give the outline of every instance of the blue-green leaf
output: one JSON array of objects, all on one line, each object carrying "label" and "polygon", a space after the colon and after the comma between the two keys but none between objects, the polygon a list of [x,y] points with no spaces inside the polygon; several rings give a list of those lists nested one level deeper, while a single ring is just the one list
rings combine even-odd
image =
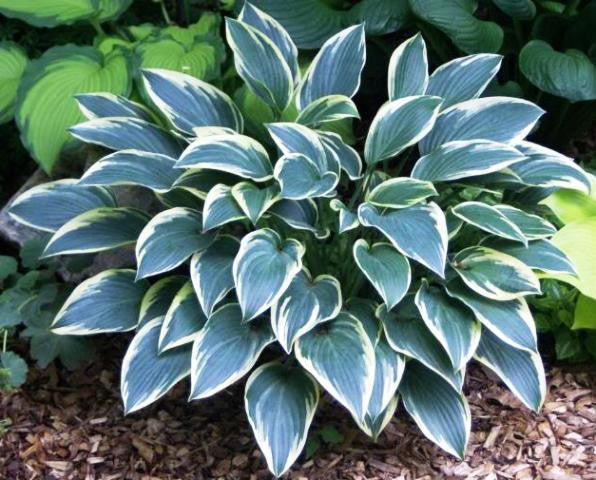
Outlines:
[{"label": "blue-green leaf", "polygon": [[527,240],[523,233],[516,224],[512,222],[501,212],[497,208],[482,202],[471,201],[461,203],[452,208],[452,213],[462,220],[475,226],[480,229],[501,237],[521,242],[527,245]]},{"label": "blue-green leaf", "polygon": [[315,203],[312,199],[308,199],[296,201],[292,200],[282,199],[271,207],[269,212],[283,221],[293,228],[300,230],[306,230],[318,235],[320,231],[317,225],[319,219],[319,215],[317,207]]},{"label": "blue-green leaf", "polygon": [[315,131],[303,125],[295,123],[283,122],[267,124],[267,128],[272,138],[282,154],[302,154],[315,164],[321,175],[328,170],[327,155],[322,143],[321,139]]},{"label": "blue-green leaf", "polygon": [[530,214],[519,209],[506,205],[495,205],[495,208],[507,218],[511,222],[516,225],[523,234],[528,240],[535,240],[551,236],[557,232],[556,228],[549,222],[538,215]]},{"label": "blue-green leaf", "polygon": [[424,201],[427,197],[439,195],[433,185],[429,182],[407,177],[396,177],[385,181],[379,184],[366,195],[365,201],[377,207],[398,209],[408,207]]},{"label": "blue-green leaf", "polygon": [[245,214],[232,195],[232,188],[226,185],[221,184],[217,184],[210,190],[205,199],[203,211],[203,231],[207,231],[233,221],[245,218]]},{"label": "blue-green leaf", "polygon": [[281,188],[281,197],[293,200],[299,200],[323,196],[327,196],[336,186],[339,180],[337,174],[333,172],[321,172],[315,162],[308,157],[300,153],[289,153],[282,156],[275,165],[274,176]]},{"label": "blue-green leaf", "polygon": [[355,180],[362,177],[362,162],[358,153],[358,152],[344,142],[340,135],[332,132],[327,132],[319,131],[318,133],[325,150],[334,152],[340,164],[340,168],[346,172],[351,180]]},{"label": "blue-green leaf", "polygon": [[183,276],[169,276],[159,280],[150,287],[143,296],[138,317],[137,329],[143,326],[151,320],[155,318],[164,316],[167,312],[174,298],[180,289],[186,283],[187,278]]},{"label": "blue-green leaf", "polygon": [[350,211],[339,199],[335,198],[330,201],[330,208],[335,211],[339,212],[339,216],[338,231],[340,234],[345,232],[357,228],[360,224],[356,212]]},{"label": "blue-green leaf", "polygon": [[135,118],[151,122],[152,118],[150,111],[143,105],[130,100],[125,97],[106,92],[99,93],[79,94],[74,96],[81,111],[89,120],[97,118],[112,117],[120,117]]},{"label": "blue-green leaf", "polygon": [[333,94],[318,98],[303,109],[297,117],[296,122],[308,126],[315,127],[323,123],[331,122],[349,118],[359,118],[359,114],[356,106],[350,98],[344,95]]},{"label": "blue-green leaf", "polygon": [[421,34],[417,34],[403,42],[397,47],[391,56],[389,64],[388,83],[389,101],[405,97],[425,94],[429,80],[428,71],[428,62],[427,58],[426,45]]},{"label": "blue-green leaf", "polygon": [[255,226],[260,218],[279,198],[279,191],[274,185],[262,188],[258,187],[252,183],[248,182],[242,182],[235,185],[231,191],[232,196],[242,211]]}]

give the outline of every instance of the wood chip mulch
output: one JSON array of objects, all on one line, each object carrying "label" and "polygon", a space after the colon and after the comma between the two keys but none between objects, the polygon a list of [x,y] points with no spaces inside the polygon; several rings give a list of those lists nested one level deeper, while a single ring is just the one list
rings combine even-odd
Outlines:
[{"label": "wood chip mulch", "polygon": [[[243,410],[241,385],[206,401],[187,404],[187,384],[180,384],[166,397],[153,406],[124,418],[118,391],[119,378],[118,357],[112,353],[83,371],[72,373],[51,367],[43,372],[33,372],[24,390],[9,394],[0,394],[0,479],[15,480],[121,480],[147,480],[258,479],[271,477],[255,444]],[[286,478],[296,480],[355,480],[506,479],[587,480],[596,478],[596,407],[594,391],[596,373],[592,367],[568,369],[553,368],[548,375],[548,398],[539,416],[527,410],[487,372],[475,365],[467,375],[466,390],[473,416],[472,434],[466,458],[462,462],[445,454],[423,437],[401,408],[376,444],[359,432],[345,411],[325,397],[311,430],[334,428],[339,433],[340,443],[323,443],[310,459],[301,457]]]}]

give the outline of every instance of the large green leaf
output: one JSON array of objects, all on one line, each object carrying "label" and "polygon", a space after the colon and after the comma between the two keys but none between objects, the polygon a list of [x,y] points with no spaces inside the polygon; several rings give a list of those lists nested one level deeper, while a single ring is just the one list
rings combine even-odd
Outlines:
[{"label": "large green leaf", "polygon": [[427,55],[426,46],[422,35],[419,33],[403,42],[397,47],[391,56],[389,66],[388,83],[389,101],[409,96],[425,94],[429,80]]},{"label": "large green leaf", "polygon": [[115,50],[105,57],[91,47],[81,47],[69,45],[49,49],[38,59],[32,62],[23,77],[18,93],[16,119],[25,145],[33,157],[49,173],[57,161],[62,149],[70,140],[67,128],[83,120],[84,116],[79,111],[74,95],[80,93],[102,91],[125,95],[130,92],[132,77],[126,55],[119,50]]},{"label": "large green leaf", "polygon": [[567,50],[563,53],[555,51],[549,44],[541,40],[532,40],[523,47],[519,56],[519,67],[523,74],[533,85],[546,92],[566,99],[572,102],[596,99],[596,68],[591,59],[580,50],[572,49]]},{"label": "large green leaf", "polygon": [[596,299],[580,294],[578,297],[574,313],[574,321],[572,327],[573,330],[583,329],[596,330],[596,316],[593,315],[596,308]]},{"label": "large green leaf", "polygon": [[253,372],[246,384],[245,401],[246,412],[258,444],[265,457],[270,471],[277,477],[281,476],[297,459],[306,443],[308,430],[312,421],[319,399],[319,389],[314,379],[300,368],[284,366],[276,361],[263,365]]},{"label": "large green leaf", "polygon": [[503,31],[500,26],[493,22],[480,20],[473,15],[473,10],[467,7],[474,2],[465,2],[458,0],[409,0],[410,7],[416,16],[429,23],[446,34],[458,48],[467,53],[486,52],[493,53],[499,50],[503,41]]},{"label": "large green leaf", "polygon": [[194,341],[192,354],[191,389],[190,400],[209,397],[226,388],[245,375],[255,364],[264,348],[275,340],[267,320],[258,320],[249,324],[242,321],[242,312],[237,304],[227,304],[216,311],[201,330]]},{"label": "large green leaf", "polygon": [[565,189],[567,188],[558,189],[541,202],[549,207],[562,223],[566,224],[596,216],[596,178],[589,174],[590,179],[593,186],[592,190],[589,194],[573,189]]},{"label": "large green leaf", "polygon": [[524,20],[531,20],[536,14],[536,6],[532,0],[493,0],[493,3],[502,11],[515,19]]},{"label": "large green leaf", "polygon": [[3,41],[0,45],[0,124],[11,120],[14,114],[18,87],[22,76],[28,63],[28,59],[25,52],[15,43]]},{"label": "large green leaf", "polygon": [[454,391],[445,380],[417,362],[409,362],[399,389],[403,399],[405,407],[423,433],[427,437],[443,449],[459,458],[463,458],[469,438],[471,426],[471,414],[464,395]]},{"label": "large green leaf", "polygon": [[242,311],[243,320],[248,321],[254,318],[271,306],[288,287],[292,279],[302,269],[302,257],[304,253],[304,246],[294,239],[283,240],[276,232],[270,229],[260,229],[247,235],[242,238],[239,251],[234,261],[233,268],[234,281],[238,298]]},{"label": "large green leaf", "polygon": [[483,202],[471,201],[461,203],[452,208],[451,212],[464,221],[480,229],[495,235],[517,241],[527,245],[527,240],[520,228],[496,208]]},{"label": "large green leaf", "polygon": [[[63,335],[86,335],[100,333],[128,331],[134,329],[139,318],[139,310],[142,299],[149,285],[146,281],[135,281],[135,272],[131,270],[122,270],[110,269],[84,281],[76,287],[57,314],[52,325],[52,332]],[[157,338],[155,347],[157,350]]]},{"label": "large green leaf", "polygon": [[317,379],[320,384],[358,420],[363,420],[365,416],[374,385],[375,369],[374,349],[361,323],[352,315],[346,312],[342,312],[333,320],[323,324],[303,335],[296,341],[295,348],[296,357],[302,366]]},{"label": "large green leaf", "polygon": [[170,307],[175,296],[186,282],[187,278],[183,276],[169,276],[159,280],[150,287],[143,296],[139,311],[137,329],[143,326],[148,322],[157,317],[161,317],[165,315]]},{"label": "large green leaf", "polygon": [[472,356],[480,338],[480,326],[473,313],[459,302],[451,298],[440,288],[433,286],[429,286],[427,282],[423,281],[415,297],[415,302],[422,318],[428,328],[445,349],[455,370],[463,369]]},{"label": "large green leaf", "polygon": [[57,230],[70,220],[87,211],[101,207],[116,207],[116,199],[108,188],[79,186],[75,179],[64,179],[39,185],[24,192],[10,205],[9,213],[21,223],[37,229],[52,232]]},{"label": "large green leaf", "polygon": [[138,209],[126,207],[101,207],[84,213],[72,219],[58,229],[52,236],[43,253],[44,257],[69,254],[78,254],[98,252],[134,243],[145,226],[150,219],[149,215]]},{"label": "large green leaf", "polygon": [[[442,277],[444,273],[447,251],[448,237],[445,216],[440,208],[433,202],[426,204],[421,204],[402,209],[382,213],[379,209],[367,203],[361,204],[358,210],[358,216],[362,225],[375,228],[382,232],[391,242],[394,247],[403,254],[419,262]],[[424,242],[419,241],[424,238]]]},{"label": "large green leaf", "polygon": [[130,413],[140,409],[152,403],[167,393],[169,389],[190,373],[190,346],[186,346],[165,352],[159,353],[158,344],[162,318],[158,317],[142,327],[132,340],[123,359],[121,378],[121,393],[123,400],[125,413]]},{"label": "large green leaf", "polygon": [[140,234],[136,246],[136,253],[138,268],[137,274],[138,278],[142,278],[172,270],[188,259],[191,255],[209,246],[214,239],[214,235],[209,233],[202,233],[202,217],[199,211],[183,207],[176,207],[160,213],[153,217]]},{"label": "large green leaf", "polygon": [[286,290],[271,307],[271,325],[278,341],[287,353],[291,352],[294,341],[299,337],[313,328],[317,324],[333,318],[338,314],[342,306],[341,287],[337,279],[330,275],[320,275],[313,280],[308,271],[303,270],[294,277]]}]

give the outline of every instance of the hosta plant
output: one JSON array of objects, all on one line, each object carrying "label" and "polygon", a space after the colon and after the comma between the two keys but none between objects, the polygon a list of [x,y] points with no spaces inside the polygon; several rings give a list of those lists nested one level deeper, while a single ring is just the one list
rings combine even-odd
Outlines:
[{"label": "hosta plant", "polygon": [[[237,72],[252,92],[269,105],[277,120],[265,125],[261,139],[243,135],[243,116],[227,94],[191,76],[163,70],[144,70],[145,87],[158,112],[170,122],[169,130],[153,123],[125,99],[102,95],[85,96],[84,112],[90,120],[70,129],[75,138],[114,150],[89,168],[80,180],[61,180],[30,189],[12,204],[12,215],[24,223],[54,233],[44,252],[46,256],[89,253],[134,244],[137,268],[107,270],[79,284],[53,321],[53,332],[72,335],[135,331],[122,365],[121,387],[125,411],[131,413],[155,401],[183,378],[190,377],[190,401],[211,396],[246,377],[245,403],[248,419],[271,472],[282,475],[301,454],[322,390],[344,406],[361,429],[375,439],[391,419],[400,400],[424,434],[448,452],[462,458],[470,432],[470,411],[461,390],[468,362],[473,358],[492,369],[530,409],[540,409],[545,393],[544,371],[537,352],[535,327],[525,296],[541,292],[537,272],[576,273],[572,264],[548,239],[556,229],[539,215],[545,208],[537,203],[551,190],[563,187],[587,192],[588,178],[569,158],[525,140],[544,112],[525,100],[500,97],[479,98],[499,68],[500,56],[481,54],[455,60],[428,74],[425,43],[418,35],[398,46],[389,65],[388,98],[371,121],[361,147],[351,148],[332,130],[335,122],[359,117],[354,101],[366,55],[363,28],[360,24],[341,31],[326,42],[303,74],[298,67],[296,48],[286,31],[273,19],[246,2],[238,19],[226,19],[227,37]],[[122,184],[153,190],[162,207],[143,210],[117,204],[113,190]]]}]

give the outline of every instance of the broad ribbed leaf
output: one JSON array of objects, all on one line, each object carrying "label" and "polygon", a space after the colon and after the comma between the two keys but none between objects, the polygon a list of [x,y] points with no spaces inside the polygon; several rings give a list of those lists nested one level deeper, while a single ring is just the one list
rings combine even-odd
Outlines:
[{"label": "broad ribbed leaf", "polygon": [[454,369],[459,370],[464,369],[476,349],[480,336],[481,328],[473,313],[457,300],[451,298],[441,289],[430,285],[424,280],[415,297],[415,302],[422,318],[428,328],[444,348],[450,359]]},{"label": "broad ribbed leaf", "polygon": [[515,19],[524,20],[531,20],[536,15],[536,6],[532,0],[493,0],[493,3],[502,11]]},{"label": "broad ribbed leaf", "polygon": [[259,142],[247,136],[235,134],[221,134],[198,138],[191,143],[184,151],[176,164],[176,168],[199,168],[216,170],[259,181],[264,181],[271,178],[272,168],[267,152]]},{"label": "broad ribbed leaf", "polygon": [[358,420],[363,420],[365,416],[374,385],[375,369],[374,349],[361,323],[353,316],[346,312],[341,312],[333,321],[323,324],[300,337],[296,342],[295,347],[296,356],[301,365],[316,378],[321,385]]},{"label": "broad ribbed leaf", "polygon": [[104,157],[89,168],[80,179],[79,184],[84,185],[140,185],[161,193],[168,191],[179,176],[179,171],[174,169],[175,160],[165,155],[134,150],[122,150]]},{"label": "broad ribbed leaf", "polygon": [[453,105],[479,97],[498,72],[503,56],[494,54],[482,53],[454,59],[438,67],[430,77],[426,94],[443,98],[442,110]]},{"label": "broad ribbed leaf", "polygon": [[481,139],[504,143],[514,144],[524,139],[530,132],[544,111],[536,105],[525,100],[507,97],[486,97],[466,101],[455,105],[444,111],[437,118],[434,127],[430,133],[420,141],[419,147],[421,154],[425,155],[435,150],[445,143],[457,140],[466,140]]},{"label": "broad ribbed leaf", "polygon": [[282,122],[266,124],[269,133],[279,149],[284,154],[301,154],[309,158],[316,166],[319,173],[322,174],[327,171],[327,156],[319,135],[313,130],[305,126],[295,123]]},{"label": "broad ribbed leaf", "polygon": [[104,188],[81,186],[73,179],[66,179],[42,184],[25,191],[10,205],[9,214],[21,223],[40,230],[54,232],[70,220],[87,211],[102,207],[116,207],[116,200],[110,190]]},{"label": "broad ribbed leaf", "polygon": [[482,245],[507,254],[516,258],[531,268],[543,271],[549,273],[556,273],[573,275],[577,275],[576,269],[572,261],[568,258],[566,254],[556,247],[550,242],[546,240],[538,240],[529,242],[527,247],[508,240],[491,237],[482,241]]},{"label": "broad ribbed leaf", "polygon": [[260,188],[249,182],[242,182],[235,185],[231,191],[232,196],[240,208],[251,222],[255,225],[259,219],[279,197],[279,190],[274,186]]},{"label": "broad ribbed leaf", "polygon": [[318,133],[324,148],[328,151],[334,152],[340,164],[340,168],[346,172],[351,180],[359,179],[362,175],[362,163],[359,153],[342,140],[341,136],[335,133],[319,131]]},{"label": "broad ribbed leaf", "polygon": [[194,341],[192,354],[191,388],[190,401],[209,397],[226,388],[248,373],[255,364],[264,348],[275,339],[267,321],[263,320],[256,321],[249,324],[243,322],[241,310],[237,304],[227,304],[216,311],[201,330]]},{"label": "broad ribbed leaf", "polygon": [[523,47],[519,55],[519,68],[524,75],[533,85],[550,94],[565,98],[571,102],[583,101],[596,99],[596,67],[591,59],[580,50],[572,49],[567,50],[563,53],[555,51],[547,42],[540,40],[532,40]]},{"label": "broad ribbed leaf", "polygon": [[164,352],[158,352],[158,339],[163,318],[159,317],[145,324],[137,333],[131,342],[123,359],[121,379],[121,393],[126,414],[140,409],[156,401],[168,392],[173,386],[190,373],[191,355],[190,345]]},{"label": "broad ribbed leaf", "polygon": [[95,118],[114,117],[120,117],[135,118],[148,121],[152,121],[152,116],[150,111],[143,105],[130,100],[120,95],[115,95],[111,93],[101,92],[99,93],[79,94],[74,96],[79,108],[86,118],[90,120]]},{"label": "broad ribbed leaf", "polygon": [[405,257],[395,250],[393,246],[387,243],[376,243],[371,246],[363,239],[360,239],[354,243],[353,250],[354,257],[358,266],[375,288],[389,309],[394,308],[405,295],[410,285],[411,279],[411,274],[409,262]]},{"label": "broad ribbed leaf", "polygon": [[469,438],[471,427],[471,414],[465,398],[462,394],[455,392],[445,380],[417,362],[409,362],[399,389],[403,399],[405,407],[425,436],[446,451],[459,458],[463,458]]},{"label": "broad ribbed leaf", "polygon": [[232,271],[232,265],[239,248],[239,242],[234,236],[224,235],[216,238],[212,244],[204,250],[195,254],[191,259],[190,273],[193,285],[200,304],[206,316],[210,318],[216,304],[222,300],[228,292],[234,288],[234,281]]},{"label": "broad ribbed leaf", "polygon": [[377,310],[377,317],[381,319],[386,337],[391,347],[398,352],[419,361],[445,379],[457,392],[461,391],[465,370],[458,371],[454,368],[446,351],[420,318],[411,298],[409,298],[400,306],[393,311],[388,311],[385,305],[380,305]]},{"label": "broad ribbed leaf", "polygon": [[252,91],[269,105],[281,112],[288,105],[293,93],[294,75],[290,67],[286,62],[281,51],[268,36],[249,24],[226,17],[226,30],[228,45],[234,53],[235,66],[238,73]]},{"label": "broad ribbed leaf", "polygon": [[419,33],[402,43],[397,47],[391,56],[389,64],[388,81],[389,101],[405,97],[425,94],[429,80],[428,71],[428,64],[426,46],[422,35]]},{"label": "broad ribbed leaf", "polygon": [[339,216],[338,231],[340,234],[353,229],[357,228],[360,224],[358,219],[357,214],[351,211],[339,200],[339,199],[335,198],[330,201],[330,208],[335,211],[339,212]]},{"label": "broad ribbed leaf", "polygon": [[543,404],[546,394],[546,386],[544,368],[540,357],[537,352],[517,349],[499,340],[499,338],[487,330],[483,328],[481,339],[474,358],[495,372],[520,400],[529,408],[537,412]]},{"label": "broad ribbed leaf", "polygon": [[204,326],[207,320],[199,304],[191,282],[187,281],[175,295],[164,317],[160,332],[158,344],[160,354],[170,349],[191,343],[200,329]]},{"label": "broad ribbed leaf", "polygon": [[70,220],[56,231],[51,238],[43,253],[43,258],[57,255],[89,253],[102,251],[136,242],[137,238],[151,217],[143,211],[127,207],[102,207],[86,212]]},{"label": "broad ribbed leaf", "polygon": [[213,187],[206,196],[203,211],[203,231],[207,231],[233,221],[245,218],[245,214],[232,195],[232,188],[222,184],[218,184]]},{"label": "broad ribbed leaf", "polygon": [[186,283],[187,278],[183,276],[171,276],[159,280],[150,287],[143,296],[138,317],[137,329],[143,326],[151,320],[157,317],[163,317],[167,312],[174,298],[180,289]]},{"label": "broad ribbed leaf", "polygon": [[307,70],[300,86],[297,99],[298,110],[302,110],[319,98],[331,95],[343,95],[351,98],[358,91],[360,84],[360,77],[366,58],[364,28],[361,24],[344,29],[330,38],[324,43]]},{"label": "broad ribbed leaf", "polygon": [[254,318],[271,306],[288,287],[293,278],[302,269],[302,257],[304,253],[304,247],[297,241],[293,239],[284,240],[274,231],[270,229],[260,229],[247,235],[242,238],[239,251],[233,263],[233,274],[236,291],[242,311],[243,321],[248,321]]},{"label": "broad ribbed leaf", "polygon": [[189,258],[192,254],[204,249],[213,241],[215,235],[202,233],[202,216],[198,211],[183,207],[177,207],[162,212],[153,217],[141,233],[136,244],[136,254],[138,266],[137,278],[143,278],[172,270]]},{"label": "broad ribbed leaf", "polygon": [[319,400],[319,389],[314,379],[300,368],[288,367],[277,362],[264,364],[252,373],[246,384],[245,407],[247,415],[257,442],[266,459],[269,470],[277,477],[281,476],[297,459],[305,445],[309,428]]},{"label": "broad ribbed leaf", "polygon": [[527,240],[520,228],[496,208],[483,202],[470,201],[461,203],[452,208],[451,212],[464,221],[492,234],[527,244]]},{"label": "broad ribbed leaf", "polygon": [[28,63],[28,59],[26,53],[16,44],[11,42],[3,41],[0,44],[0,63],[3,67],[0,71],[0,124],[11,120],[15,112],[17,90],[23,74]]},{"label": "broad ribbed leaf", "polygon": [[320,275],[313,280],[308,271],[303,270],[294,277],[286,290],[271,307],[271,325],[278,341],[286,352],[290,352],[296,339],[313,328],[317,324],[333,318],[338,314],[342,306],[341,287],[338,281],[330,275]]},{"label": "broad ribbed leaf", "polygon": [[515,347],[531,351],[536,351],[536,332],[533,318],[526,301],[522,298],[498,302],[475,293],[467,288],[461,281],[453,281],[446,285],[446,291],[450,296],[459,300],[472,310],[480,322],[503,341]]},{"label": "broad ribbed leaf", "polygon": [[194,127],[209,126],[216,126],[230,128],[241,133],[243,126],[243,122],[241,114],[228,95],[207,83],[186,74],[170,71],[157,69],[143,70],[144,86],[151,99],[159,109],[178,130],[192,135]]},{"label": "broad ribbed leaf", "polygon": [[486,140],[467,140],[465,141],[453,141],[445,143],[430,153],[420,158],[416,163],[412,171],[411,176],[418,179],[436,182],[441,181],[450,181],[480,175],[484,175],[504,169],[514,164],[518,164],[528,158],[514,148],[504,144]]},{"label": "broad ribbed leaf", "polygon": [[302,200],[307,198],[311,198],[325,196],[335,188],[339,179],[336,173],[332,172],[321,172],[316,164],[308,157],[300,153],[289,153],[282,156],[275,165],[274,176],[281,188],[281,197],[293,200]]},{"label": "broad ribbed leaf", "polygon": [[[100,13],[100,3],[92,0],[77,0],[65,2],[64,0],[45,0],[41,2],[38,0],[0,0],[0,13],[11,18],[17,18],[37,27],[53,27],[65,24],[72,24],[73,22],[89,18]],[[131,3],[120,0],[118,3],[127,5]]]},{"label": "broad ribbed leaf", "polygon": [[403,177],[400,177],[387,180],[378,185],[370,192],[366,196],[365,201],[377,207],[398,209],[408,207],[424,201],[427,197],[439,195],[432,184],[432,183],[411,178]]},{"label": "broad ribbed leaf", "polygon": [[433,129],[442,100],[438,97],[428,96],[410,96],[412,97],[401,98],[384,104],[378,111],[371,124],[366,140],[364,151],[365,160],[370,166],[379,162],[397,155],[408,147],[417,143]]},{"label": "broad ribbed leaf", "polygon": [[359,206],[358,213],[359,219],[362,225],[375,228],[382,232],[391,242],[395,248],[403,254],[419,262],[442,277],[444,273],[447,251],[448,238],[446,222],[444,214],[436,204],[432,202],[424,205],[416,205],[406,208],[383,213],[375,207],[365,203]]},{"label": "broad ribbed leaf", "polygon": [[356,106],[352,100],[347,96],[335,94],[321,97],[311,103],[301,111],[295,122],[305,125],[315,127],[323,123],[331,122],[349,118],[359,118],[359,114]]},{"label": "broad ribbed leaf", "polygon": [[[130,91],[132,78],[126,54],[118,49],[103,57],[95,48],[67,45],[50,48],[38,59],[31,62],[20,84],[17,102],[17,110],[15,118],[21,132],[23,142],[35,160],[49,173],[57,160],[63,147],[73,140],[66,129],[85,119],[79,110],[73,95],[88,92],[104,91],[127,96]],[[39,2],[34,2],[37,10]]]},{"label": "broad ribbed leaf", "polygon": [[503,31],[500,26],[493,22],[479,20],[473,14],[474,9],[469,7],[476,3],[457,0],[409,0],[410,7],[416,16],[436,27],[448,36],[458,48],[467,53],[486,52],[497,52],[501,47],[503,40]]},{"label": "broad ribbed leaf", "polygon": [[164,130],[157,126],[144,120],[134,118],[116,117],[106,117],[90,120],[73,126],[69,130],[72,135],[84,142],[99,145],[112,150],[132,149],[147,152],[161,154],[175,159],[182,152],[182,148],[174,137]]},{"label": "broad ribbed leaf", "polygon": [[557,230],[552,224],[541,217],[537,215],[527,213],[522,210],[506,205],[496,205],[495,208],[506,217],[510,222],[514,223],[528,240],[534,240],[552,236]]},{"label": "broad ribbed leaf", "polygon": [[135,282],[135,272],[131,270],[121,270],[111,269],[103,272],[80,283],[73,291],[57,314],[51,326],[52,332],[61,335],[86,335],[100,333],[119,332],[133,330],[137,324],[142,299],[149,286],[146,281]]}]

